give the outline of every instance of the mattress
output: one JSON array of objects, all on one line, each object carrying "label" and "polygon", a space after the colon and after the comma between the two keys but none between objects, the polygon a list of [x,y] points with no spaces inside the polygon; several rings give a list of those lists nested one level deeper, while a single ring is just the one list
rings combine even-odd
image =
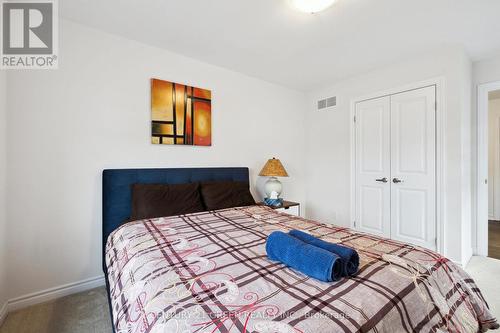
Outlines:
[{"label": "mattress", "polygon": [[[324,224],[278,212],[264,206],[252,206],[126,223],[114,231],[107,240],[105,255],[113,322],[117,333],[144,332],[305,332],[317,333],[328,332],[479,332],[498,327],[498,323],[489,310],[486,301],[471,277],[461,268],[446,258],[426,249],[328,224]],[[329,283],[315,280],[281,264],[268,259],[265,250],[266,237],[275,230],[287,231],[293,229],[303,230],[327,241],[355,248],[360,254],[360,270],[356,276]]]}]

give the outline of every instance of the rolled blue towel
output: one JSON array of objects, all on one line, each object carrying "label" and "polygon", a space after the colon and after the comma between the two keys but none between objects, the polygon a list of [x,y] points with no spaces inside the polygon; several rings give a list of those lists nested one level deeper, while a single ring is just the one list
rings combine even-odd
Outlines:
[{"label": "rolled blue towel", "polygon": [[291,230],[288,234],[307,243],[314,246],[318,247],[336,254],[342,259],[342,267],[343,265],[342,274],[344,276],[351,276],[355,275],[358,271],[359,265],[359,255],[354,249],[340,245],[327,242],[317,238],[307,233],[297,230]]},{"label": "rolled blue towel", "polygon": [[342,264],[339,256],[333,253],[306,243],[283,232],[275,231],[269,235],[266,244],[266,251],[269,259],[280,262],[301,272],[308,276],[327,282],[336,281],[340,279],[342,275]]}]

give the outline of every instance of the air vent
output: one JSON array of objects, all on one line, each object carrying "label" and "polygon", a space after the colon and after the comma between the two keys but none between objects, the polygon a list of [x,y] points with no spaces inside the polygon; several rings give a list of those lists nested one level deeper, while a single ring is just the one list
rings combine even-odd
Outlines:
[{"label": "air vent", "polygon": [[327,98],[326,101],[327,107],[332,107],[337,105],[337,98],[335,97],[329,97],[331,98]]},{"label": "air vent", "polygon": [[318,101],[318,108],[319,110],[323,109],[327,107],[327,100],[325,99]]},{"label": "air vent", "polygon": [[330,97],[325,99],[319,100],[317,104],[317,108],[318,110],[322,110],[334,107],[337,105],[337,98],[335,95],[334,97]]}]

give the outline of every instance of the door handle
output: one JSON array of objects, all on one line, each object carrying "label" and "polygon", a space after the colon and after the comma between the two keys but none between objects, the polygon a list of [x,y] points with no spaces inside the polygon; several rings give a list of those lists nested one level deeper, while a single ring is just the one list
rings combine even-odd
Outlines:
[{"label": "door handle", "polygon": [[403,181],[397,178],[393,178],[393,183],[395,183],[395,184],[403,182]]},{"label": "door handle", "polygon": [[380,182],[387,183],[388,181],[386,177],[380,179],[376,179],[377,182]]}]

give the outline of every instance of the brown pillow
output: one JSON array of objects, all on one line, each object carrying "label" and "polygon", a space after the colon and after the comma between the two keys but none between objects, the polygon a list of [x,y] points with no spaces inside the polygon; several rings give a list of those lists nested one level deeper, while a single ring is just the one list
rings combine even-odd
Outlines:
[{"label": "brown pillow", "polygon": [[255,201],[252,196],[249,189],[249,183],[245,182],[228,182],[223,181],[219,182],[205,182],[201,183],[201,193],[206,210],[216,210],[234,207],[255,205]]},{"label": "brown pillow", "polygon": [[202,203],[199,190],[199,183],[189,183],[185,184],[132,184],[132,210],[130,220],[134,220],[170,216],[200,212],[205,210]]}]

